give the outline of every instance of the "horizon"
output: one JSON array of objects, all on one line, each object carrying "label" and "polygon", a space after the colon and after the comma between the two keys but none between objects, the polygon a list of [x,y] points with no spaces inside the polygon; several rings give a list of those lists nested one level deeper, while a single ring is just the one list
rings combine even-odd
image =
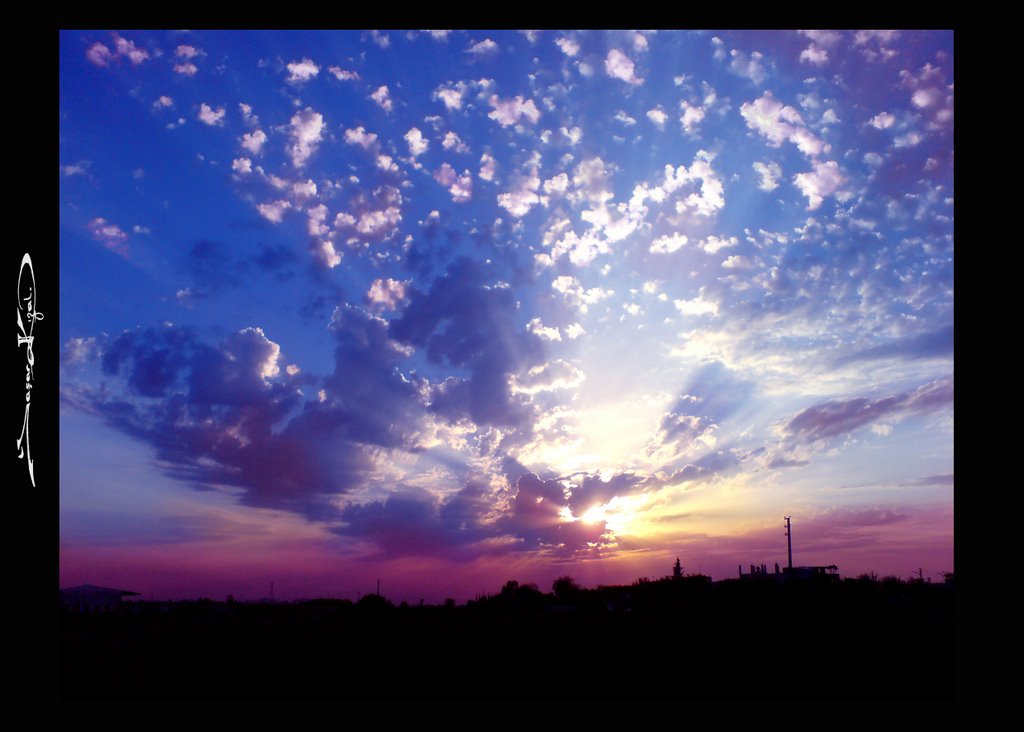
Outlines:
[{"label": "horizon", "polygon": [[786,565],[785,516],[793,516],[793,566],[837,565],[842,576],[940,577],[953,570],[953,33],[928,31],[153,31],[62,31],[60,35],[60,585],[118,587],[161,599],[265,597],[272,581],[276,599],[355,598],[376,589],[395,602],[464,602],[513,580],[545,588],[564,575],[589,588],[668,576],[677,556],[686,572],[727,580],[749,564]]}]

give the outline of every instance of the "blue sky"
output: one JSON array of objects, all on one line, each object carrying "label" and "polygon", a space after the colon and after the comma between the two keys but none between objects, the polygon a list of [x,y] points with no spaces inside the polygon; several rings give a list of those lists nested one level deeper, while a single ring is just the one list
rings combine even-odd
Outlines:
[{"label": "blue sky", "polygon": [[154,594],[255,593],[270,574],[293,596],[348,593],[386,567],[409,596],[432,592],[425,575],[446,577],[448,593],[469,596],[513,567],[529,582],[569,573],[595,582],[666,573],[675,555],[719,579],[741,563],[779,561],[781,515],[793,515],[803,563],[837,563],[845,573],[952,570],[953,354],[953,33],[876,31],[670,32],[597,31],[137,32],[65,31],[60,43],[61,581],[134,582]]}]

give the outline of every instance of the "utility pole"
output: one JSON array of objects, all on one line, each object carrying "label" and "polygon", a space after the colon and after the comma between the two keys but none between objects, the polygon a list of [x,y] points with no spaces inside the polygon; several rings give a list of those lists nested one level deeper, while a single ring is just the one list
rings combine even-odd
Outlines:
[{"label": "utility pole", "polygon": [[786,527],[786,531],[788,551],[788,569],[791,574],[793,569],[792,554],[791,527],[790,516],[785,517]]}]

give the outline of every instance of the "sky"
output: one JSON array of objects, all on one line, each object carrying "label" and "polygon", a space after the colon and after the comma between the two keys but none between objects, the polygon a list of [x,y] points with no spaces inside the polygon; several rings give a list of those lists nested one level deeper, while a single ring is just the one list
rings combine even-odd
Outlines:
[{"label": "sky", "polygon": [[837,564],[842,575],[940,576],[953,568],[953,33],[929,31],[387,31],[360,32],[64,31],[60,37],[60,582],[127,588],[149,598],[265,598],[355,598],[376,588],[393,600],[465,601],[514,579],[547,588],[561,575],[590,586],[665,576],[678,556],[686,572],[733,578],[739,565],[786,563],[784,516],[792,517],[794,565]]}]

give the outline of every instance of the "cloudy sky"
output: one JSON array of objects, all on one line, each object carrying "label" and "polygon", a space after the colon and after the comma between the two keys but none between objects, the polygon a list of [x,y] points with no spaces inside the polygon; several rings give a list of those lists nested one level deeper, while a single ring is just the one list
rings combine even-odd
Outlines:
[{"label": "cloudy sky", "polygon": [[785,562],[784,515],[792,516],[795,564],[838,564],[843,575],[951,572],[953,537],[953,33],[893,31],[693,32],[136,32],[68,31],[60,42],[60,583],[112,585],[159,597],[263,597],[346,597],[372,591],[377,577],[391,599],[464,600],[514,578],[543,587],[564,573],[589,586],[666,575],[678,555],[686,571],[734,577],[738,564]]}]

